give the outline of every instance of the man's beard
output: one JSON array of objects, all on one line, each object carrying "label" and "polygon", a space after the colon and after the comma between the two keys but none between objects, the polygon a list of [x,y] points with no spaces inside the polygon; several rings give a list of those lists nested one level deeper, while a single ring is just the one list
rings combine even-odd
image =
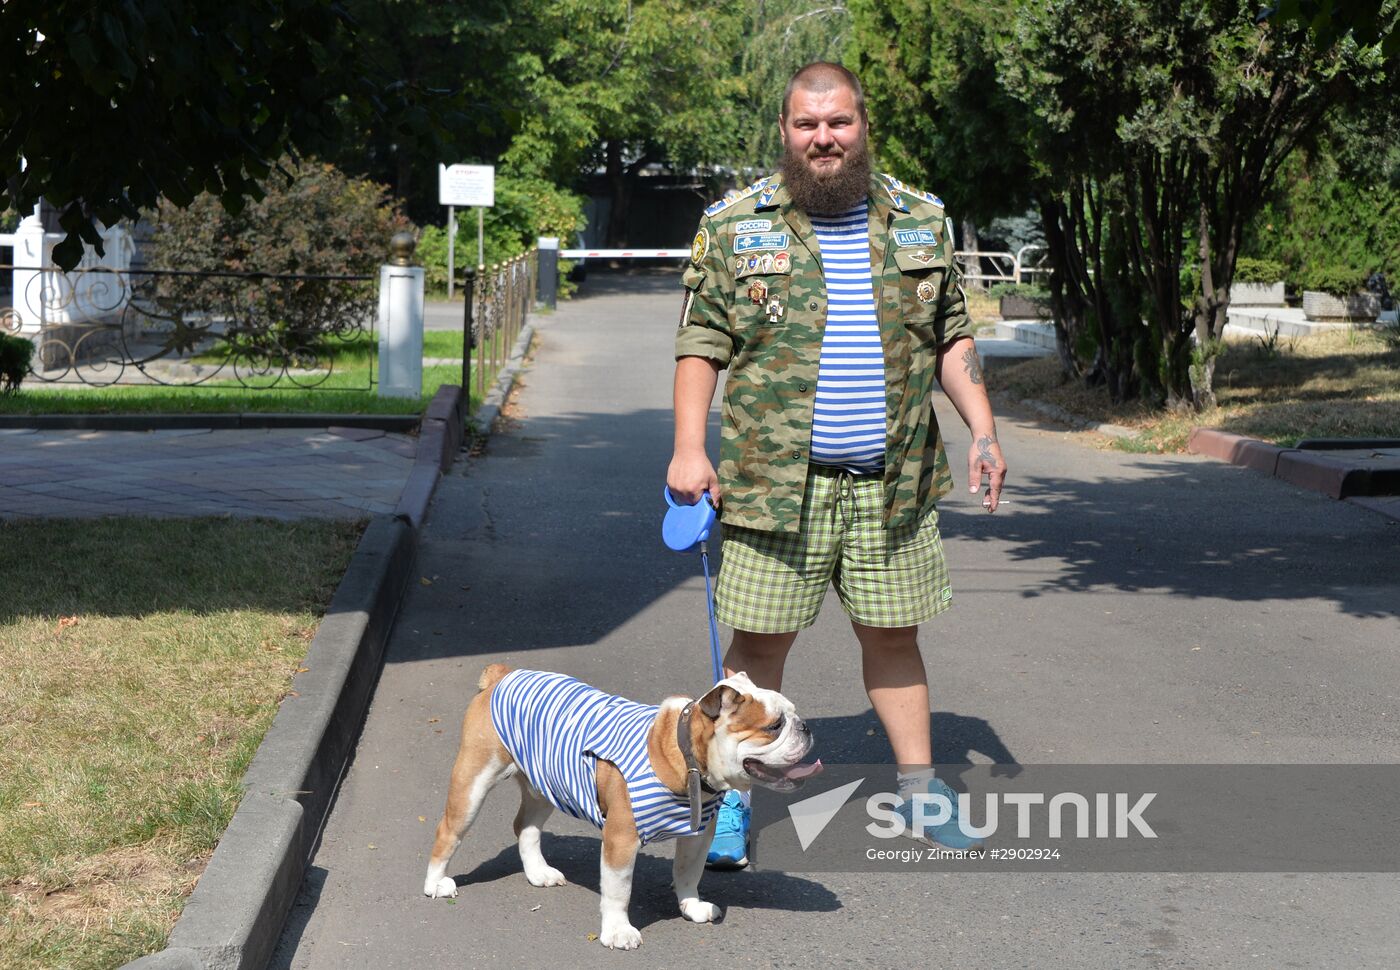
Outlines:
[{"label": "man's beard", "polygon": [[871,162],[863,138],[856,146],[844,152],[842,164],[833,172],[827,173],[814,169],[808,157],[796,153],[789,147],[785,147],[781,167],[782,176],[795,205],[808,214],[833,214],[843,212],[855,206],[867,196]]}]

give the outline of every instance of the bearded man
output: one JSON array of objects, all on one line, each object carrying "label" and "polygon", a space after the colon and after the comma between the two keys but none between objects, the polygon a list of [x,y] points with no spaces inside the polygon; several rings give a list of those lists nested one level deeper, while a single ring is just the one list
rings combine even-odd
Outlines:
[{"label": "bearded man", "polygon": [[[706,208],[683,276],[684,300],[675,348],[675,443],[667,484],[677,498],[694,503],[705,491],[719,504],[723,529],[722,565],[715,596],[717,619],[735,629],[725,660],[726,672],[745,671],[760,687],[779,690],[786,658],[800,631],[814,622],[828,586],[834,585],[861,649],[864,686],[890,741],[907,822],[914,792],[954,795],[932,772],[928,681],[917,640],[918,625],[949,608],[952,596],[938,529],[937,501],[954,486],[931,401],[937,381],[972,434],[967,462],[970,492],[986,481],[985,509],[996,510],[1006,471],[954,263],[951,225],[938,198],[870,170],[864,96],[858,78],[840,65],[818,62],[802,67],[789,81],[778,120],[784,151],[780,172]],[[747,865],[748,805],[733,797],[722,807],[709,861],[718,868]],[[727,368],[718,472],[706,454],[706,422],[720,369]],[[974,848],[955,816],[922,836],[946,848]]]}]

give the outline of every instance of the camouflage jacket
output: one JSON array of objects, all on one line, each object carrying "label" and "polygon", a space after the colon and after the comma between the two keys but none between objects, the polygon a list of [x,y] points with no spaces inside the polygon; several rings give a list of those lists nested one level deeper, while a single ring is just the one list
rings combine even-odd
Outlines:
[{"label": "camouflage jacket", "polygon": [[[674,354],[711,358],[729,370],[723,393],[721,459],[717,470],[723,494],[722,521],[764,531],[797,532],[804,491],[827,300],[818,245],[809,217],[794,206],[776,174],[705,210],[682,281],[686,289]],[[885,515],[888,528],[915,521],[953,486],[931,400],[937,348],[973,332],[952,262],[952,248],[941,201],[887,176],[872,176],[869,197],[869,234],[873,285],[885,360],[886,406]]]}]

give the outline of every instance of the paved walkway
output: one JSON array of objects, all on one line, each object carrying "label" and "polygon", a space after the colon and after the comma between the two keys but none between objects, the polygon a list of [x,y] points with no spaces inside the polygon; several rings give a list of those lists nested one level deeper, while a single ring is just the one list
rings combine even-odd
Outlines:
[{"label": "paved walkway", "polygon": [[414,440],[404,435],[361,429],[308,430],[304,429],[229,430],[187,429],[147,431],[31,431],[0,429],[0,519],[21,519],[41,517],[81,518],[120,515],[171,517],[226,515],[290,520],[304,517],[357,518],[393,511],[414,460]]},{"label": "paved walkway", "polygon": [[[771,870],[706,874],[701,890],[726,911],[722,924],[699,927],[679,919],[669,888],[669,846],[642,850],[631,912],[646,941],[638,955],[610,953],[587,938],[598,929],[598,833],[555,813],[543,849],[571,884],[539,891],[526,884],[512,840],[513,785],[492,795],[449,870],[462,886],[456,903],[421,896],[424,870],[458,740],[460,720],[483,664],[494,661],[566,672],[644,702],[703,689],[708,671],[703,584],[696,559],[667,552],[659,541],[660,491],[670,453],[671,343],[679,301],[674,280],[597,274],[555,314],[537,316],[538,352],[517,399],[516,418],[442,481],[421,537],[418,570],[429,582],[410,584],[358,749],[272,966],[302,970],[462,967],[808,967],[1394,967],[1400,964],[1395,874],[971,873],[952,868],[880,873],[787,874]],[[922,633],[931,680],[935,757],[943,763],[1392,763],[1400,746],[1400,599],[1395,578],[1400,522],[1198,456],[1136,455],[1094,448],[1087,437],[1030,417],[999,416],[1011,473],[1002,510],[989,517],[959,489],[940,506],[956,604]],[[860,683],[860,655],[833,598],[795,647],[783,687],[810,721],[826,763],[884,762],[889,751]],[[960,484],[967,438],[954,413],[939,404]],[[1318,825],[1345,805],[1319,802]]]}]

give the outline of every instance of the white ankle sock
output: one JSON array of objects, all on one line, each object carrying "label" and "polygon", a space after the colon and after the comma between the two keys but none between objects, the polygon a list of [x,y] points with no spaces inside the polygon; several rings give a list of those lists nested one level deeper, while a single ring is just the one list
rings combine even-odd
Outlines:
[{"label": "white ankle sock", "polygon": [[897,771],[897,787],[900,794],[915,790],[922,791],[926,789],[929,782],[935,778],[935,769],[931,768],[917,769],[909,772]]}]

